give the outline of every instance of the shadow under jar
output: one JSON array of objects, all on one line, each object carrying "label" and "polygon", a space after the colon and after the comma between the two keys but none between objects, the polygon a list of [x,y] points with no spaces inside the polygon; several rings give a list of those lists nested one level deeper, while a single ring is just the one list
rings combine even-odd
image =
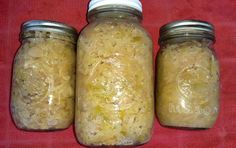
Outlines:
[{"label": "shadow under jar", "polygon": [[153,122],[154,113],[153,74],[153,65],[152,42],[148,34],[141,25],[142,14],[141,3],[137,0],[126,1],[126,0],[117,1],[107,0],[102,0],[97,3],[92,0],[89,7],[88,18],[89,23],[81,33],[78,41],[77,64],[77,71],[76,80],[77,80],[76,91],[75,127],[77,138],[80,143],[89,146],[98,146],[133,145],[137,145],[145,143],[150,139]]},{"label": "shadow under jar", "polygon": [[70,126],[73,120],[74,112],[74,98],[75,76],[75,52],[77,36],[77,31],[73,28],[61,23],[49,21],[35,20],[24,23],[22,27],[21,38],[22,43],[15,57],[14,61],[11,97],[11,113],[16,126],[21,129],[28,130],[51,130],[64,129]]},{"label": "shadow under jar", "polygon": [[215,41],[214,29],[212,25],[204,21],[190,20],[185,20],[183,21],[178,21],[167,24],[162,27],[161,26],[159,43],[161,48],[157,60],[157,92],[156,90],[157,102],[156,109],[157,115],[161,124],[167,126],[194,128],[211,128],[217,119],[219,107],[219,68],[217,59],[214,52],[213,45]]}]

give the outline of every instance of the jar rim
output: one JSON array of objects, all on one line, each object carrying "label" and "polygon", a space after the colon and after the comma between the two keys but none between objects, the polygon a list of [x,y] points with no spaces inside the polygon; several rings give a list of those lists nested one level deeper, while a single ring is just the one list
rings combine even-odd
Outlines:
[{"label": "jar rim", "polygon": [[77,30],[73,27],[60,22],[44,20],[31,20],[22,24],[21,31],[22,29],[22,35],[24,32],[33,31],[42,31],[53,32],[58,33],[67,34],[73,37],[74,40],[77,40],[78,34],[77,35]]},{"label": "jar rim", "polygon": [[87,15],[88,21],[89,19],[89,18],[97,14],[107,12],[122,12],[132,14],[138,17],[139,20],[142,20],[143,17],[142,12],[139,11],[133,8],[125,6],[117,5],[105,5],[107,6],[102,6],[94,9],[88,12]]},{"label": "jar rim", "polygon": [[177,21],[171,22],[164,25],[160,28],[159,32],[160,34],[159,43],[169,39],[177,38],[178,36],[178,38],[182,36],[183,37],[202,38],[206,38],[211,40],[215,42],[215,30],[213,25],[208,22],[200,20],[179,20]]}]

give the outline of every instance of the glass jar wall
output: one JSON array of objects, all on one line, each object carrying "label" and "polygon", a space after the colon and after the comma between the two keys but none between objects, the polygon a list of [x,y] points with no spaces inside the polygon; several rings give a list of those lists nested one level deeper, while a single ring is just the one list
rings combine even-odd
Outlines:
[{"label": "glass jar wall", "polygon": [[157,58],[157,89],[156,93],[157,99],[157,104],[156,109],[159,120],[162,125],[179,127],[200,128],[209,128],[213,126],[218,115],[219,105],[219,68],[217,59],[213,48],[213,44],[215,40],[214,33],[214,29],[212,25],[206,22],[191,20],[187,20],[183,21],[179,21],[170,23],[164,26],[160,30],[160,36],[159,43],[161,48]]},{"label": "glass jar wall", "polygon": [[75,128],[77,137],[81,144],[90,146],[113,145],[136,145],[145,143],[150,139],[153,122],[154,111],[153,96],[153,69],[152,46],[152,42],[148,34],[140,24],[142,17],[141,9],[126,5],[130,3],[135,4],[136,2],[141,5],[139,1],[134,0],[123,4],[114,3],[112,0],[109,5],[102,5],[98,6],[91,1],[88,16],[89,23],[81,33],[78,41],[77,64],[77,73],[76,77],[77,81],[76,89],[77,93],[76,99],[75,120]]},{"label": "glass jar wall", "polygon": [[18,128],[28,130],[49,130],[64,129],[70,126],[73,120],[74,112],[74,98],[75,76],[75,45],[77,37],[76,30],[63,24],[56,22],[35,20],[24,23],[22,29],[21,38],[22,44],[15,57],[14,63],[12,83],[11,108],[12,116],[15,123]]}]

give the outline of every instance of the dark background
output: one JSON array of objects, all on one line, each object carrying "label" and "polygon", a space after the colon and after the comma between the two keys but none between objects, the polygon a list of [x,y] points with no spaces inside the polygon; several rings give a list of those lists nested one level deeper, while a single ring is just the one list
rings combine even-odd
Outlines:
[{"label": "dark background", "polygon": [[[216,50],[220,63],[221,69],[221,108],[219,117],[215,125],[212,129],[204,130],[184,130],[161,127],[155,118],[153,134],[151,141],[140,147],[153,148],[160,147],[166,148],[170,147],[185,148],[189,147],[194,148],[236,148],[236,0],[147,0],[142,0],[143,5],[144,17],[143,24],[150,33],[154,42],[154,57],[159,49],[157,42],[159,34],[158,31],[161,26],[166,23],[174,20],[185,19],[201,19],[213,23],[216,28],[216,37],[217,41],[215,45]],[[10,87],[12,63],[14,55],[20,45],[19,39],[20,25],[27,20],[36,19],[42,19],[60,21],[76,27],[80,31],[86,24],[86,15],[88,0],[0,0],[0,147],[12,148],[16,147],[41,148],[46,148],[83,147],[77,143],[74,135],[72,125],[69,129],[62,131],[38,133],[40,132],[26,132],[17,130],[11,120],[9,110],[9,103]]]}]

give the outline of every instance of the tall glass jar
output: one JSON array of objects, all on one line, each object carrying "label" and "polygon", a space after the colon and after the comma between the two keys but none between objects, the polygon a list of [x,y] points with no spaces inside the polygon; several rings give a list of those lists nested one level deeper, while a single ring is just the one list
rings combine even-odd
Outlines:
[{"label": "tall glass jar", "polygon": [[206,22],[194,20],[186,20],[182,21],[178,21],[170,23],[161,27],[159,43],[161,48],[157,60],[157,89],[156,93],[157,99],[157,104],[156,109],[159,120],[162,125],[170,126],[194,128],[209,128],[213,126],[218,115],[219,107],[219,68],[217,59],[214,50],[213,45],[215,41],[214,31],[214,27],[210,24]]},{"label": "tall glass jar", "polygon": [[77,38],[77,34],[75,29],[64,24],[56,22],[36,20],[25,22],[22,27],[21,38],[22,43],[15,57],[14,63],[12,83],[11,106],[11,111],[14,122],[18,128],[26,130],[48,130],[65,129],[72,124],[74,113],[74,98],[75,76],[75,45]]},{"label": "tall glass jar", "polygon": [[141,25],[142,15],[141,3],[137,0],[129,0],[131,1],[121,0],[117,1],[111,0],[99,0],[101,1],[92,0],[89,6],[88,19],[89,23],[81,33],[78,41],[77,64],[77,68],[76,81],[77,79],[76,91],[75,128],[77,137],[80,143],[88,146],[115,145],[136,145],[145,143],[150,139],[153,122],[154,111],[153,76],[153,67],[152,42],[149,35]]}]

